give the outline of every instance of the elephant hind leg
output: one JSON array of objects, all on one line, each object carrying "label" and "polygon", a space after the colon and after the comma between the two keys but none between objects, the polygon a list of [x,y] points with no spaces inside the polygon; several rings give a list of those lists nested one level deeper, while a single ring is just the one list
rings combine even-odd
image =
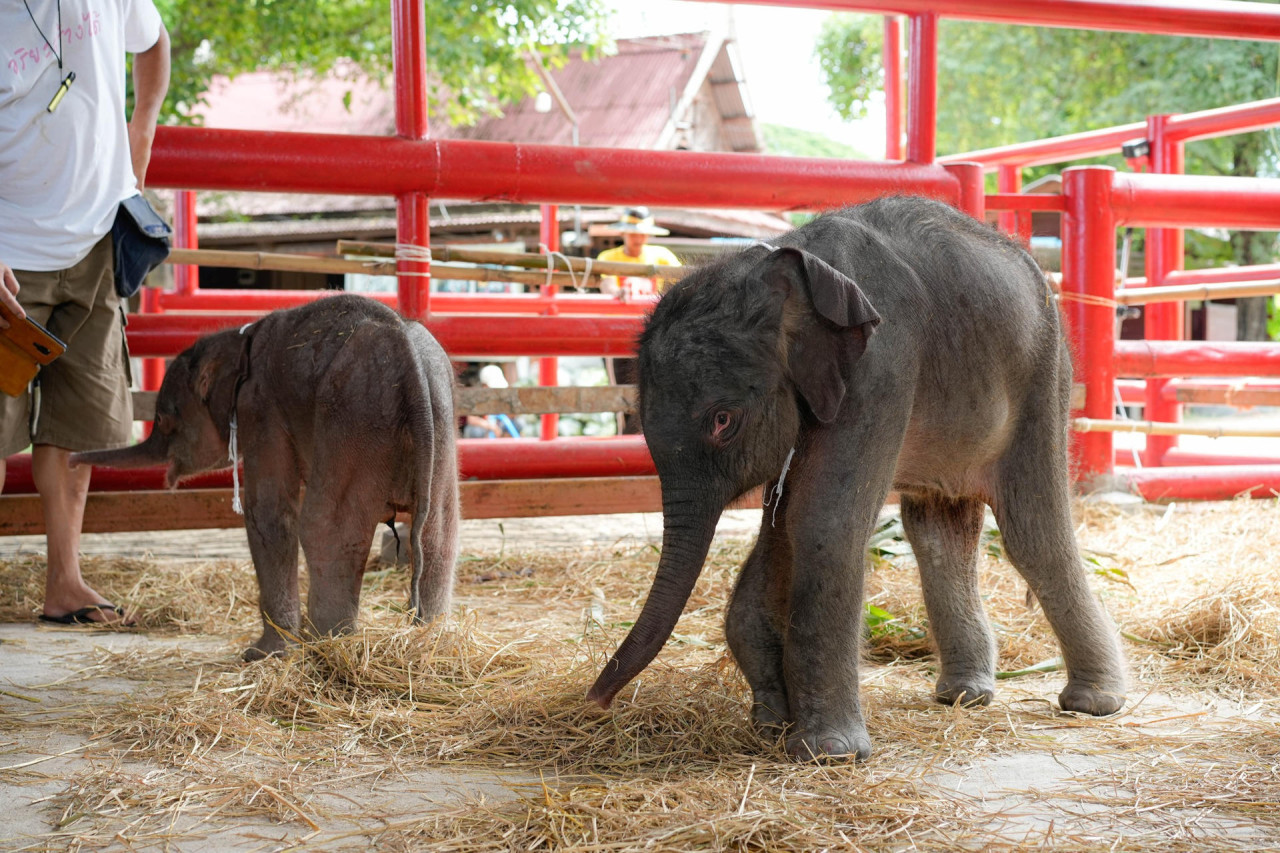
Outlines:
[{"label": "elephant hind leg", "polygon": [[937,494],[924,497],[904,494],[900,500],[904,529],[916,555],[927,613],[940,660],[940,669],[934,696],[944,704],[988,704],[994,694],[996,653],[994,639],[983,609],[977,582],[977,552],[985,506],[978,498],[951,499]]},{"label": "elephant hind leg", "polygon": [[1090,588],[1076,542],[1070,510],[1070,488],[1065,458],[1059,458],[1051,452],[1054,441],[1018,440],[1001,463],[993,506],[1007,555],[1035,594],[1060,644],[1069,679],[1059,698],[1062,709],[1097,715],[1116,713],[1124,704],[1126,679],[1117,631]]},{"label": "elephant hind leg", "polygon": [[372,514],[363,507],[335,502],[327,507],[323,505],[323,497],[309,491],[304,502],[301,535],[310,584],[307,602],[308,621],[312,630],[319,636],[352,632],[357,624],[360,591],[375,529],[383,508]]}]

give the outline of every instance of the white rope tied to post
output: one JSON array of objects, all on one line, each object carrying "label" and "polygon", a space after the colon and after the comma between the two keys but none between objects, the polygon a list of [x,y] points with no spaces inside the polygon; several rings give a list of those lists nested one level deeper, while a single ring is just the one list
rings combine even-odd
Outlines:
[{"label": "white rope tied to post", "polygon": [[539,249],[546,257],[547,266],[545,286],[549,288],[552,284],[556,258],[563,260],[570,279],[570,284],[575,292],[583,292],[583,287],[591,274],[592,259],[585,258],[585,269],[582,275],[582,285],[580,285],[572,267],[570,260],[566,255],[558,251],[553,251],[545,244],[539,243]]},{"label": "white rope tied to post", "polygon": [[[401,261],[430,264],[432,260],[432,254],[429,246],[424,246],[408,243],[395,243],[395,261]],[[397,269],[395,275],[427,277],[431,276],[430,271],[426,272]],[[380,263],[371,260],[370,265]]]}]

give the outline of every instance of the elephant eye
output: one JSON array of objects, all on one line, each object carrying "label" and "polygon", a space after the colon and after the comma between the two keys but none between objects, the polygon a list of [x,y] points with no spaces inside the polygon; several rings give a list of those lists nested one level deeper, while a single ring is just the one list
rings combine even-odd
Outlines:
[{"label": "elephant eye", "polygon": [[716,413],[713,419],[713,425],[712,436],[719,437],[731,424],[733,419],[730,412],[722,410]]}]

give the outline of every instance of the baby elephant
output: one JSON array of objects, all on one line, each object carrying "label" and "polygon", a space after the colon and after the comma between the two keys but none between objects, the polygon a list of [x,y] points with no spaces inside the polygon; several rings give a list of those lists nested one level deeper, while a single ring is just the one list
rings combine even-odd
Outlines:
[{"label": "baby elephant", "polygon": [[237,452],[244,462],[244,507],[247,535],[259,585],[264,632],[243,656],[250,661],[280,652],[301,628],[297,570],[299,540],[305,553],[310,579],[308,614],[311,629],[320,634],[352,631],[357,621],[359,593],[375,527],[401,509],[410,512],[413,565],[410,607],[419,622],[443,613],[449,605],[458,546],[459,508],[451,365],[441,346],[420,324],[400,318],[392,309],[362,296],[337,294],[301,307],[274,312],[249,325],[205,336],[171,362],[157,398],[153,432],[145,442],[126,448],[73,454],[72,463],[128,468],[167,464],[166,483],[172,489],[183,477],[229,465]]}]

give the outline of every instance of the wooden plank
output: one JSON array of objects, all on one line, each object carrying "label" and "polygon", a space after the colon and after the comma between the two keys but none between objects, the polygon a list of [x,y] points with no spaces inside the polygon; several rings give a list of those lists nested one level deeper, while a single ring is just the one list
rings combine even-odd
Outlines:
[{"label": "wooden plank", "polygon": [[[477,415],[498,414],[591,413],[635,410],[636,391],[634,386],[626,386],[562,387],[525,387],[501,389],[468,387],[455,389],[455,405],[458,415],[473,414]],[[132,394],[135,420],[148,421],[154,418],[156,392],[136,391]]]},{"label": "wooden plank", "polygon": [[[460,483],[463,517],[470,519],[583,515],[662,511],[658,477],[621,477],[491,481],[472,481]],[[175,491],[154,491],[90,493],[86,508],[84,532],[127,532],[186,529],[242,528],[244,519],[231,510],[231,489],[184,489]],[[44,524],[39,497],[35,495],[0,496],[0,536],[44,534]],[[759,488],[733,504],[730,508],[753,508],[761,506]],[[408,516],[402,513],[399,520],[408,521]]]}]

